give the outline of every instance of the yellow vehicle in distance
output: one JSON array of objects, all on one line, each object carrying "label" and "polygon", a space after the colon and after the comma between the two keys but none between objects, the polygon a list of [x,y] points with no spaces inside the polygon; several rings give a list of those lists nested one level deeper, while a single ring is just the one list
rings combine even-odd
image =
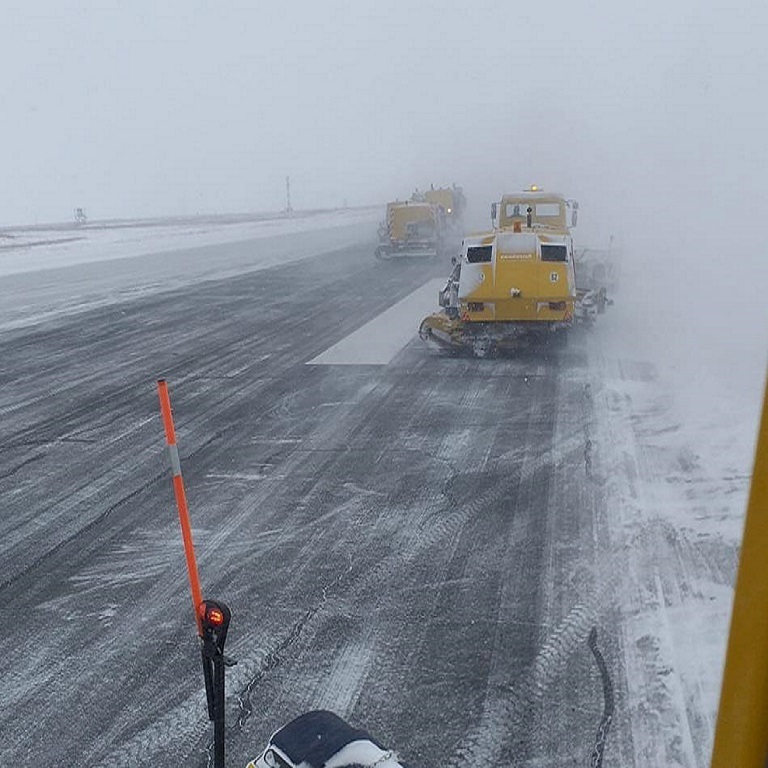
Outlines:
[{"label": "yellow vehicle in distance", "polygon": [[493,231],[464,237],[460,258],[454,263],[454,270],[439,297],[440,310],[423,319],[419,331],[420,337],[435,346],[455,350],[466,349],[481,357],[491,352],[549,338],[556,333],[564,335],[585,308],[577,305],[577,291],[574,267],[574,249],[570,229],[577,221],[578,204],[557,193],[545,193],[535,187],[521,193],[502,196],[501,202],[492,204]]},{"label": "yellow vehicle in distance", "polygon": [[436,257],[443,254],[445,249],[445,216],[441,207],[426,201],[387,202],[385,219],[379,227],[379,244],[375,253],[377,259],[386,260],[397,257],[408,257],[421,256]]}]

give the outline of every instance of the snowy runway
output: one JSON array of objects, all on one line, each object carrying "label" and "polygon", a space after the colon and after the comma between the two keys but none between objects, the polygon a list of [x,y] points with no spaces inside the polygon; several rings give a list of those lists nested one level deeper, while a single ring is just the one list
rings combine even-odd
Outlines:
[{"label": "snowy runway", "polygon": [[[680,744],[678,765],[702,766],[711,736],[712,710],[734,563],[733,525],[749,479],[735,463],[716,473],[678,418],[665,382],[650,360],[631,350],[609,311],[591,335],[575,334],[567,349],[485,360],[433,356],[415,336],[419,318],[433,309],[449,264],[416,261],[380,265],[352,227],[332,235],[321,231],[248,245],[212,245],[162,258],[197,266],[183,285],[164,272],[158,256],[151,288],[139,285],[150,256],[39,273],[38,293],[26,293],[30,310],[1,330],[3,450],[0,454],[0,599],[17,622],[8,626],[0,765],[24,764],[27,754],[53,765],[123,766],[205,764],[210,728],[205,712],[197,646],[155,388],[159,376],[169,381],[204,593],[229,602],[234,614],[227,650],[239,663],[228,674],[228,751],[233,765],[246,764],[274,729],[304,710],[323,705],[383,736],[410,764],[433,768],[467,763],[536,767],[588,763],[603,696],[586,636],[594,625],[618,694],[605,764],[657,768]],[[303,256],[266,269],[270,258],[301,252]],[[212,264],[238,271],[216,276]]]}]

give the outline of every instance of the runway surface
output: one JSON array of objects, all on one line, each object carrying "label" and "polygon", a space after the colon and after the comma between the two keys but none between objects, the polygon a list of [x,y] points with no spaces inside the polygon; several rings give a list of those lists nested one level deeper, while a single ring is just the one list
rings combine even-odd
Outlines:
[{"label": "runway surface", "polygon": [[[204,594],[228,602],[234,614],[226,649],[239,663],[227,673],[228,765],[246,765],[277,727],[309,708],[330,708],[397,750],[410,766],[484,765],[559,766],[588,764],[603,706],[602,685],[586,639],[595,625],[620,699],[625,688],[618,616],[612,602],[605,487],[596,456],[595,376],[589,336],[576,332],[566,347],[495,360],[437,357],[414,334],[390,355],[356,364],[344,342],[365,327],[385,337],[393,305],[409,308],[451,265],[433,260],[380,263],[373,258],[374,242],[362,241],[308,258],[216,279],[209,274],[168,290],[122,295],[72,313],[62,309],[0,334],[2,445],[0,456],[0,599],[3,605],[5,674],[0,765],[205,766],[210,762],[211,725],[207,721],[198,648],[155,385],[164,376],[170,388]],[[617,712],[605,764],[633,765],[632,735],[626,712]]]}]

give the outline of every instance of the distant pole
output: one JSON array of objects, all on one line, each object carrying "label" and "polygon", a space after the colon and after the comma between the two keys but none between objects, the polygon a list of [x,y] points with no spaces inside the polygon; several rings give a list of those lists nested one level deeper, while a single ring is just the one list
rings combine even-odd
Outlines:
[{"label": "distant pole", "polygon": [[290,216],[292,213],[292,209],[290,195],[290,177],[286,175],[286,213]]}]

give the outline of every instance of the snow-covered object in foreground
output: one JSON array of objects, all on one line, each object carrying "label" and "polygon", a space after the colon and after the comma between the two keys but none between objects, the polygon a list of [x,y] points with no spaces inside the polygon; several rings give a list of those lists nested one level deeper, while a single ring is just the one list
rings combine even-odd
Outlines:
[{"label": "snow-covered object in foreground", "polygon": [[350,768],[359,766],[363,768],[406,768],[392,751],[386,750],[364,731],[353,727],[332,712],[324,710],[314,710],[301,715],[274,733],[263,753],[248,764],[246,768]]}]

